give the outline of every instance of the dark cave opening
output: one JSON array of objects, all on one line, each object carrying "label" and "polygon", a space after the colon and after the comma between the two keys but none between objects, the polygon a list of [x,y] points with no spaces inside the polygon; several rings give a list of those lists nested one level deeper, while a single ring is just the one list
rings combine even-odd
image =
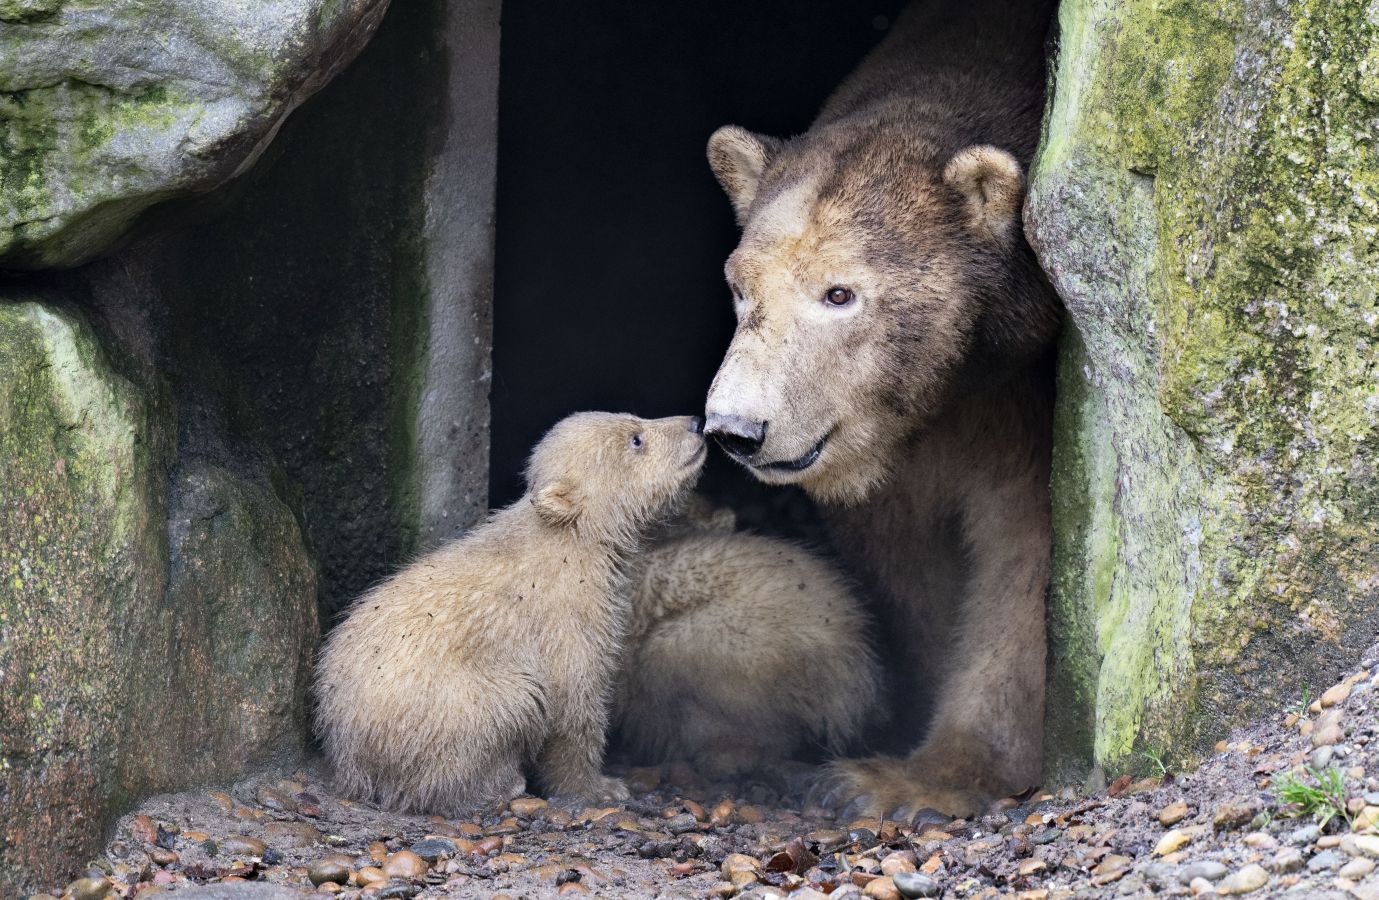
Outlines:
[{"label": "dark cave opening", "polygon": [[[733,331],[733,316],[721,269],[738,238],[730,206],[705,162],[705,142],[714,129],[729,122],[778,136],[804,132],[828,94],[884,35],[904,0],[878,0],[862,5],[835,0],[771,0],[748,5],[722,0],[693,4],[632,4],[604,0],[577,5],[508,4],[503,13],[496,232],[490,505],[501,506],[521,495],[526,454],[547,427],[575,409],[608,409],[653,416],[702,412],[707,389]],[[737,507],[740,523],[808,537],[808,505],[793,491],[766,491],[716,453],[700,490]]]}]

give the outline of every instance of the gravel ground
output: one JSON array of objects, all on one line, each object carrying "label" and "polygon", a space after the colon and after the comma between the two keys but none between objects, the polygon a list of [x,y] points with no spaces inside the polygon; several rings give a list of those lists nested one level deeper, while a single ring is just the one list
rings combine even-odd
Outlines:
[{"label": "gravel ground", "polygon": [[582,894],[610,897],[1004,897],[1041,898],[1219,894],[1379,900],[1379,718],[1379,652],[1376,646],[1349,677],[1322,693],[1307,711],[1279,711],[1235,734],[1194,772],[1066,788],[999,802],[978,820],[834,823],[822,810],[801,808],[799,801],[813,774],[806,766],[783,766],[764,781],[706,785],[684,766],[623,770],[636,799],[619,807],[564,810],[530,798],[466,821],[390,814],[334,796],[323,770],[260,774],[222,790],[200,790],[153,798],[121,820],[103,858],[64,890],[74,900],[177,894],[192,900],[266,900],[324,891],[350,898],[529,897]]}]

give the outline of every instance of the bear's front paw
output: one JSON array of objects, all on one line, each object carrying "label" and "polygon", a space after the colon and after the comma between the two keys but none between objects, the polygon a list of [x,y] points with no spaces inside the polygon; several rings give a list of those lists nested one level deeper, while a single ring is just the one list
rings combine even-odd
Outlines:
[{"label": "bear's front paw", "polygon": [[606,804],[617,804],[628,800],[631,796],[629,790],[621,779],[598,775],[586,784],[561,790],[549,798],[552,804],[564,807],[575,808],[597,803]]},{"label": "bear's front paw", "polygon": [[621,779],[603,776],[596,784],[592,793],[593,798],[605,803],[620,803],[629,799],[631,795],[629,789]]},{"label": "bear's front paw", "polygon": [[982,799],[974,788],[946,784],[927,775],[915,760],[880,756],[859,760],[844,760],[831,763],[810,792],[809,802],[834,812],[841,822],[863,817],[881,817],[909,823],[924,814],[935,821],[956,816],[971,816],[981,808]]}]

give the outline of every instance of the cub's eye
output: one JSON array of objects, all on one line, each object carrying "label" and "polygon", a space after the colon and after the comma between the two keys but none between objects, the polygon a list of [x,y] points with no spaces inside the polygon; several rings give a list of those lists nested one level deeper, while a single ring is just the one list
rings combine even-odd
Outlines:
[{"label": "cub's eye", "polygon": [[855,298],[854,294],[851,290],[844,287],[835,286],[829,289],[825,294],[823,299],[829,305],[835,307],[845,307],[851,304]]},{"label": "cub's eye", "polygon": [[635,451],[640,450],[643,446],[644,441],[642,433],[636,433],[630,439],[629,444],[631,449]]}]

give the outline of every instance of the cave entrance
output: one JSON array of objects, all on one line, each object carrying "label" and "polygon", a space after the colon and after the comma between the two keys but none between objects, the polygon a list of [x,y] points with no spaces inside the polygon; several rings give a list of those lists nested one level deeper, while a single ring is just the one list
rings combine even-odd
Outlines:
[{"label": "cave entrance", "polygon": [[[705,162],[705,142],[714,129],[729,122],[778,136],[804,132],[827,96],[883,36],[905,0],[767,0],[747,5],[729,0],[684,4],[637,4],[597,0],[579,5],[506,4],[502,19],[491,443],[490,504],[503,506],[522,494],[525,455],[546,428],[571,410],[608,409],[653,416],[702,412],[708,385],[732,335],[733,317],[721,270],[738,237],[731,209]],[[798,535],[808,514],[801,497],[786,491],[766,491],[716,453],[700,489],[737,507],[742,524]]]}]

